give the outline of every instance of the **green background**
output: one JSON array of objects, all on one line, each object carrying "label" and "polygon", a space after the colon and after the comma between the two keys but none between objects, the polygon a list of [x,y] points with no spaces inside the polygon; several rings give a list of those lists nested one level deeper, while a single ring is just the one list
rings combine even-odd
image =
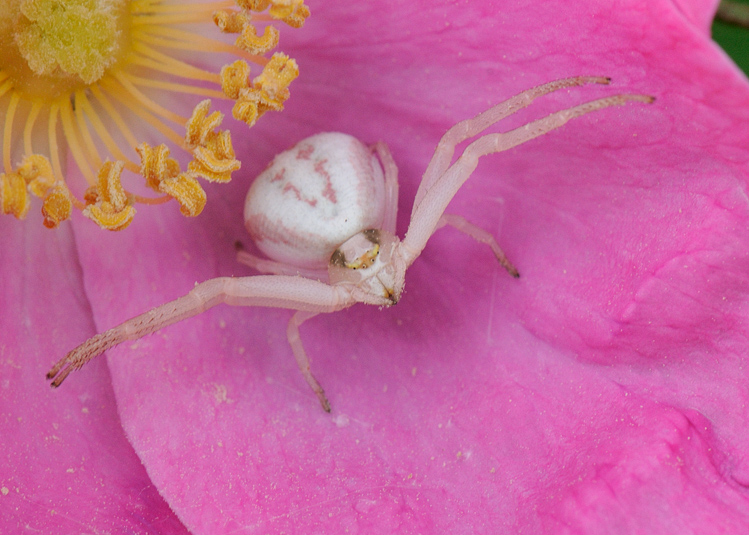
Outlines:
[{"label": "green background", "polygon": [[[713,39],[719,44],[745,73],[749,74],[749,29],[735,26],[729,25],[720,21],[714,21],[712,28]],[[749,5],[749,0],[741,0],[741,3]]]}]

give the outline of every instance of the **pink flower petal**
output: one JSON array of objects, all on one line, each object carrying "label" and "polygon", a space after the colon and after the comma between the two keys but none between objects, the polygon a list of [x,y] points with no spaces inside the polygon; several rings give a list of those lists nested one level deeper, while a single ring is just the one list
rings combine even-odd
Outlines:
[{"label": "pink flower petal", "polygon": [[713,19],[720,0],[674,0],[673,5],[686,20],[687,23],[691,23],[701,32],[706,34],[710,33]]},{"label": "pink flower petal", "polygon": [[[220,307],[140,341],[109,351],[109,362],[123,427],[157,488],[191,532],[454,532],[489,533],[736,532],[749,521],[746,416],[748,221],[746,198],[749,86],[706,35],[711,6],[704,2],[635,2],[612,9],[582,0],[531,4],[403,2],[311,5],[314,15],[300,33],[284,33],[284,46],[303,66],[284,115],[266,117],[244,137],[242,174],[228,187],[211,188],[206,214],[187,222],[175,210],[141,210],[132,227],[102,246],[99,231],[75,221],[86,289],[100,330],[188,291],[194,282],[217,276],[252,274],[234,261],[234,241],[245,240],[240,214],[247,185],[274,154],[318,130],[340,130],[370,142],[381,139],[390,145],[401,170],[400,231],[406,230],[411,201],[438,138],[450,125],[530,86],[578,73],[613,76],[611,88],[590,87],[556,94],[511,118],[503,129],[585,100],[617,92],[645,92],[659,97],[655,106],[631,105],[579,119],[556,132],[500,155],[487,157],[449,208],[494,233],[522,274],[519,281],[506,276],[487,249],[447,229],[437,234],[409,272],[405,297],[397,307],[382,311],[361,305],[344,312],[316,317],[301,328],[305,344],[333,406],[333,415],[323,414],[297,370],[284,335],[288,311]],[[81,393],[101,387],[88,369],[69,379]]]},{"label": "pink flower petal", "polygon": [[4,286],[0,294],[0,481],[0,533],[50,533],[61,534],[102,533],[185,534],[185,530],[154,487],[122,432],[110,386],[110,376],[103,361],[93,363],[73,382],[54,392],[43,379],[45,374],[64,348],[73,346],[93,331],[90,306],[82,292],[81,270],[72,233],[64,228],[53,233],[34,223],[20,223],[6,216],[0,220],[1,278]]}]

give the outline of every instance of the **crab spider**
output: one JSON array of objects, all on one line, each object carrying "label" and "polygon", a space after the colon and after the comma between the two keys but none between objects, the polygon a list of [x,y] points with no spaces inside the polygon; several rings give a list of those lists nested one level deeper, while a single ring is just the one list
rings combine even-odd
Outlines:
[{"label": "crab spider", "polygon": [[432,234],[447,224],[488,245],[511,276],[519,276],[491,234],[454,215],[443,214],[448,204],[476,167],[481,156],[507,150],[564,125],[567,121],[593,111],[634,101],[650,103],[655,99],[644,95],[617,95],[595,100],[552,114],[505,133],[486,134],[473,141],[452,164],[456,145],[483,132],[491,125],[529,105],[535,98],[561,89],[590,83],[608,84],[610,79],[602,77],[576,77],[551,82],[525,91],[472,118],[456,124],[444,134],[424,174],[413,205],[409,227],[402,242],[395,234],[398,188],[396,166],[386,146],[380,142],[370,149],[351,136],[338,133],[317,134],[278,155],[250,187],[245,204],[245,223],[258,248],[270,259],[263,259],[240,250],[238,260],[267,275],[236,278],[220,277],[198,284],[187,295],[160,306],[93,337],[66,355],[46,375],[57,388],[71,372],[115,345],[140,338],[220,304],[287,308],[295,310],[286,332],[298,366],[326,412],[331,408],[322,388],[311,372],[310,364],[299,335],[299,325],[317,314],[339,311],[359,302],[386,307],[397,303],[403,292],[406,270],[418,258]]}]

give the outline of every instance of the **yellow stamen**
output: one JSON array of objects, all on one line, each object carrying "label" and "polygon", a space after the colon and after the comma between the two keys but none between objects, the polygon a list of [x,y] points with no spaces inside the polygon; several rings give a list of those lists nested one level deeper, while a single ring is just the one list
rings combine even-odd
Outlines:
[{"label": "yellow stamen", "polygon": [[220,72],[222,89],[225,95],[232,100],[237,100],[240,96],[241,90],[248,87],[248,81],[250,70],[249,64],[242,60],[238,60],[229,65],[225,65]]},{"label": "yellow stamen", "polygon": [[127,105],[131,113],[138,117],[147,123],[176,145],[180,145],[183,137],[157,117],[144,108],[144,103],[140,101],[116,83],[111,85],[106,84],[105,88],[117,94],[119,102]]},{"label": "yellow stamen", "polygon": [[223,182],[228,182],[231,177],[231,173],[239,169],[241,165],[239,161],[235,159],[235,154],[231,142],[230,131],[223,131],[211,139],[206,146],[196,147],[193,152],[194,160],[189,163],[188,168],[189,171],[210,181]]},{"label": "yellow stamen", "polygon": [[[184,11],[184,7],[180,4],[175,5],[156,3],[151,0],[136,0],[132,3],[136,4],[132,9],[134,13],[143,14],[180,12]],[[194,12],[206,12],[210,13],[217,9],[230,7],[234,5],[234,0],[224,0],[226,1],[209,2],[201,4],[194,3],[190,5],[190,9]]]},{"label": "yellow stamen", "polygon": [[134,202],[139,204],[150,205],[155,205],[164,204],[174,199],[168,195],[163,195],[160,197],[155,198],[149,197],[145,197],[137,195],[133,195]]},{"label": "yellow stamen", "polygon": [[70,197],[70,193],[67,187],[64,183],[59,183],[48,190],[43,202],[42,213],[44,217],[43,223],[46,228],[56,228],[60,222],[69,219],[72,211],[73,204]]},{"label": "yellow stamen", "polygon": [[218,11],[213,14],[213,20],[222,32],[227,33],[237,33],[241,34],[236,40],[235,45],[240,49],[245,50],[254,55],[261,55],[266,53],[275,48],[278,44],[280,33],[274,26],[266,26],[261,37],[257,35],[257,29],[251,23],[251,18],[246,12],[226,11]]},{"label": "yellow stamen", "polygon": [[206,144],[212,138],[214,129],[220,126],[223,119],[223,114],[219,112],[215,112],[209,115],[208,114],[211,102],[210,100],[204,100],[197,105],[193,111],[193,115],[186,124],[185,144],[190,149]]},{"label": "yellow stamen", "polygon": [[20,96],[16,93],[11,95],[10,102],[6,114],[6,120],[3,139],[4,139],[3,150],[3,160],[5,172],[8,173],[12,172],[11,155],[12,141],[12,128],[14,116],[20,99]]},{"label": "yellow stamen", "polygon": [[71,152],[79,168],[84,176],[90,184],[96,183],[96,177],[89,165],[89,161],[84,154],[73,122],[73,114],[69,105],[63,105],[60,109],[61,121],[66,138],[68,141]]},{"label": "yellow stamen", "polygon": [[[106,96],[98,86],[92,86],[90,89],[97,101],[115,123],[120,133],[124,136],[128,146],[135,147],[138,142],[126,122]],[[99,119],[97,112],[90,106],[86,100],[84,105],[88,106],[87,114],[90,122],[101,124],[101,128],[106,131],[106,129]],[[116,156],[121,160],[126,158],[123,156]],[[107,147],[114,153],[114,148]],[[112,142],[116,147],[116,144],[113,140]],[[107,136],[110,140],[112,136]],[[97,132],[102,135],[97,129]]]},{"label": "yellow stamen", "polygon": [[251,126],[266,112],[270,110],[279,111],[283,110],[283,104],[289,97],[288,85],[299,75],[298,66],[294,60],[281,53],[275,53],[260,75],[254,79],[251,88],[248,82],[249,66],[241,60],[223,68],[221,73],[222,89],[228,97],[237,100],[233,110],[233,117]]},{"label": "yellow stamen", "polygon": [[274,18],[282,21],[291,27],[300,28],[304,23],[306,19],[310,14],[309,8],[303,4],[303,0],[290,0],[286,2],[279,2],[269,10],[269,14]]},{"label": "yellow stamen", "polygon": [[158,185],[162,192],[176,199],[180,205],[180,210],[182,214],[188,217],[193,217],[199,215],[202,211],[206,203],[207,196],[199,183],[190,173],[180,173],[179,176],[167,178]]},{"label": "yellow stamen", "polygon": [[240,6],[239,7],[252,11],[263,11],[275,3],[270,0],[241,0],[236,3]]},{"label": "yellow stamen", "polygon": [[278,44],[280,33],[275,27],[269,26],[265,27],[263,34],[258,37],[256,27],[246,24],[240,36],[236,42],[236,46],[253,54],[261,55],[273,50]]},{"label": "yellow stamen", "polygon": [[[24,130],[23,138],[24,140],[24,154],[33,154],[32,143],[32,133],[38,117],[43,107],[43,101],[35,100],[29,113]],[[10,145],[9,138],[5,141]]]},{"label": "yellow stamen", "polygon": [[[283,109],[290,83],[299,73],[295,62],[282,53],[268,54],[278,45],[279,31],[272,23],[279,20],[298,28],[310,13],[302,0],[220,0],[189,5],[177,0],[0,0],[0,107],[4,112],[0,204],[4,213],[23,218],[29,210],[30,195],[42,199],[43,225],[53,228],[69,218],[74,207],[105,229],[120,230],[130,224],[135,214],[134,204],[159,205],[172,198],[178,201],[182,213],[190,217],[201,213],[207,198],[197,179],[226,182],[239,167],[229,131],[221,129],[222,113],[210,112],[211,100],[202,100],[189,113],[175,106],[174,94],[183,99],[192,95],[235,100],[233,115],[250,126],[267,111]],[[154,131],[192,156],[184,173],[164,143],[153,147],[140,141]],[[141,181],[164,197],[150,198],[130,193],[121,182],[125,179]],[[68,186],[64,172],[72,162],[88,184]],[[213,20],[213,35],[199,35],[187,24]],[[221,55],[221,69],[206,67],[215,55]],[[263,70],[251,81],[251,63]],[[232,43],[227,34],[237,34]],[[255,25],[262,22],[262,33]]]},{"label": "yellow stamen", "polygon": [[301,27],[306,19],[310,14],[308,7],[304,5],[303,0],[237,0],[237,4],[245,9],[252,11],[263,11],[269,7],[269,14],[273,19],[280,20],[293,27]]},{"label": "yellow stamen", "polygon": [[88,161],[92,163],[93,167],[97,168],[101,167],[102,162],[89,128],[84,111],[83,100],[86,100],[85,91],[79,90],[75,95],[76,100],[75,115],[77,126],[83,138],[85,148]]},{"label": "yellow stamen", "polygon": [[260,75],[253,80],[253,85],[256,90],[260,91],[261,97],[261,102],[269,109],[273,109],[279,111],[283,109],[283,103],[288,99],[290,95],[288,87],[293,80],[299,75],[298,67],[295,61],[284,54],[280,53],[275,53]]},{"label": "yellow stamen", "polygon": [[55,181],[54,176],[50,162],[44,156],[38,155],[32,155],[25,157],[17,172],[24,180],[28,187],[29,192],[38,197],[44,197],[49,189],[54,185]]},{"label": "yellow stamen", "polygon": [[62,166],[60,160],[60,152],[58,147],[57,132],[57,118],[59,111],[59,103],[54,103],[50,106],[48,128],[48,138],[52,160],[52,167],[54,174],[57,178],[63,177]]},{"label": "yellow stamen", "polygon": [[213,18],[214,22],[223,33],[241,33],[246,25],[250,24],[251,20],[246,12],[227,11],[222,10],[213,12]]},{"label": "yellow stamen", "polygon": [[[204,52],[208,51],[228,53],[242,56],[251,61],[263,66],[267,60],[262,56],[244,53],[234,45],[186,31],[173,28],[159,28],[155,35],[151,33],[152,29],[148,27],[134,29],[134,35],[139,40],[149,44],[170,48]],[[216,14],[222,12],[213,13],[214,21],[216,21]],[[237,32],[223,32],[227,33],[239,33]]]},{"label": "yellow stamen", "polygon": [[82,211],[83,215],[94,221],[103,229],[117,231],[122,230],[128,226],[132,221],[135,211],[122,187],[120,178],[125,165],[121,162],[115,162],[107,161],[100,169],[94,195],[89,194],[87,201],[92,202]]},{"label": "yellow stamen", "polygon": [[135,75],[130,75],[129,79],[132,84],[138,86],[162,89],[177,93],[181,93],[197,95],[216,98],[223,98],[224,94],[218,90],[214,90],[178,83],[165,82],[146,78],[142,78]]},{"label": "yellow stamen", "polygon": [[4,214],[10,214],[19,219],[25,218],[30,206],[28,195],[26,189],[26,182],[15,172],[10,174],[0,174],[0,199],[2,202],[2,209]]},{"label": "yellow stamen", "polygon": [[237,101],[232,110],[232,115],[236,120],[244,122],[250,127],[254,125],[260,115],[259,109],[260,105],[260,98],[257,93],[247,89],[246,89],[241,92],[240,97]]},{"label": "yellow stamen", "polygon": [[119,179],[123,170],[123,164],[120,162],[106,162],[99,171],[99,181],[97,185],[97,193],[100,201],[111,203],[114,208],[118,210],[124,209],[128,204],[127,197]]},{"label": "yellow stamen", "polygon": [[188,170],[195,175],[200,176],[210,181],[226,182],[230,180],[232,172],[238,170],[241,164],[236,160],[229,131],[215,132],[223,119],[223,114],[216,112],[208,115],[210,100],[206,100],[197,105],[192,116],[186,126],[185,145],[192,153],[195,159],[189,163]]},{"label": "yellow stamen", "polygon": [[163,180],[177,176],[180,172],[179,163],[174,159],[169,157],[170,152],[167,146],[163,144],[156,147],[152,147],[146,143],[142,143],[136,149],[141,159],[140,173],[146,180],[146,185],[150,188],[158,192],[159,191],[159,185]]},{"label": "yellow stamen", "polygon": [[155,70],[159,70],[166,73],[186,78],[211,82],[217,82],[218,78],[216,74],[193,66],[189,64],[175,59],[167,55],[159,52],[141,42],[133,45],[134,51],[146,57],[142,58],[133,55],[132,61]]},{"label": "yellow stamen", "polygon": [[141,173],[146,180],[146,185],[154,190],[165,194],[177,200],[182,214],[191,217],[196,216],[202,212],[206,202],[206,195],[192,172],[182,173],[178,163],[175,159],[169,157],[169,149],[163,144],[153,148],[144,142],[136,149],[141,158]]},{"label": "yellow stamen", "polygon": [[186,119],[178,114],[174,113],[155,102],[140,91],[135,87],[125,74],[121,73],[115,73],[114,76],[116,79],[133,98],[140,104],[144,106],[155,114],[160,116],[173,122],[181,125],[185,124]]}]

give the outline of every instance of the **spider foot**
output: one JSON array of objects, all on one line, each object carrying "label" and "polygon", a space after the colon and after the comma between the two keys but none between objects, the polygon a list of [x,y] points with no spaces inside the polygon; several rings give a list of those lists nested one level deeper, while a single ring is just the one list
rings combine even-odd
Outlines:
[{"label": "spider foot", "polygon": [[315,392],[320,402],[322,407],[325,412],[329,413],[331,412],[331,408],[330,404],[325,395],[323,390],[320,390]]},{"label": "spider foot", "polygon": [[87,362],[123,340],[118,330],[111,329],[103,333],[98,334],[71,351],[54,365],[46,375],[47,379],[52,381],[50,385],[54,388],[59,387],[70,373],[81,368]]},{"label": "spider foot", "polygon": [[504,255],[500,256],[495,254],[495,255],[500,263],[507,271],[513,278],[519,278],[520,275],[517,269],[508,261]]}]

